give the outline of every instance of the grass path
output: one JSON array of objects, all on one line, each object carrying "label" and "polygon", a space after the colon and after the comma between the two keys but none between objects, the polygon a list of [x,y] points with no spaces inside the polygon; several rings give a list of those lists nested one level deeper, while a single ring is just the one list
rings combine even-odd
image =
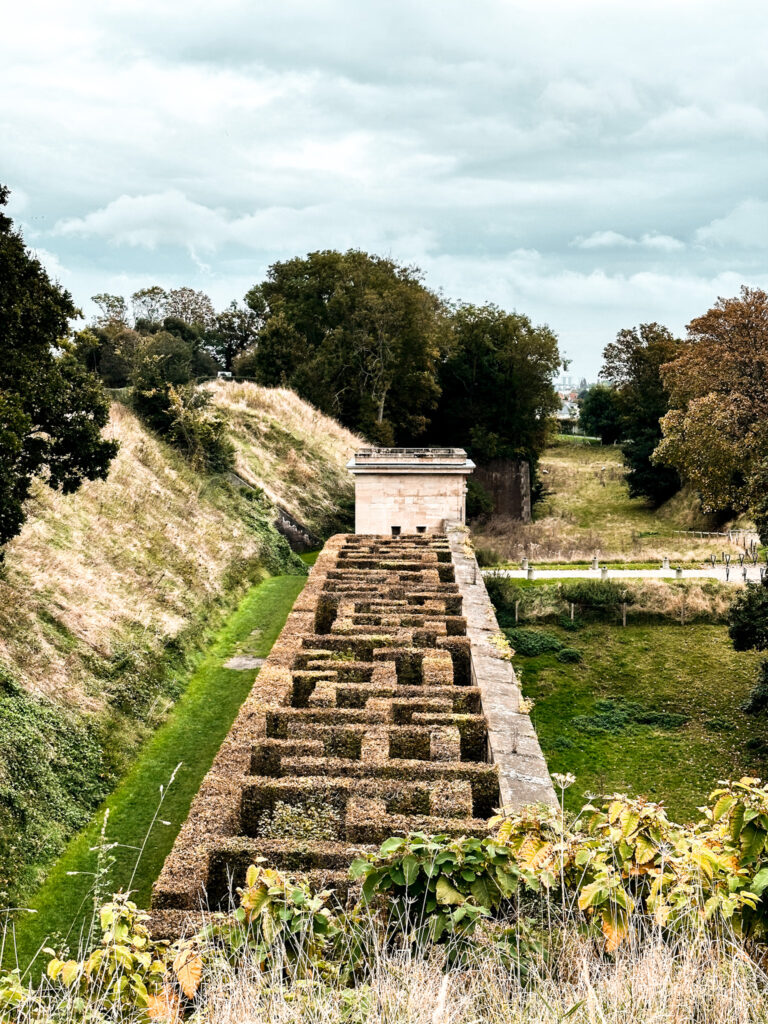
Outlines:
[{"label": "grass path", "polygon": [[[301,576],[271,577],[250,590],[192,671],[186,689],[166,721],[141,749],[138,759],[88,825],[70,844],[28,906],[38,913],[22,916],[16,927],[16,947],[19,964],[26,965],[51,934],[66,937],[75,950],[91,921],[97,855],[92,849],[99,841],[105,813],[109,811],[105,841],[118,844],[107,856],[115,857],[108,874],[99,884],[102,895],[131,886],[139,905],[148,905],[152,885],[172,845],[200,783],[253,683],[255,670],[235,671],[225,668],[225,662],[237,652],[264,658],[269,652],[306,580]],[[161,785],[166,790],[158,820],[149,831],[159,803]],[[15,956],[7,941],[5,960],[13,965]],[[148,834],[140,859],[138,851]],[[173,783],[167,785],[179,764]]]}]

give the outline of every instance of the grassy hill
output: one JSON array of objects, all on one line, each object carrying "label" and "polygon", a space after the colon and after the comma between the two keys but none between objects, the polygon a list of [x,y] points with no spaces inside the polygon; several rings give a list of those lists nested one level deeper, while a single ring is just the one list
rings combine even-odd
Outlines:
[{"label": "grassy hill", "polygon": [[545,493],[534,509],[534,521],[526,525],[500,516],[472,526],[476,547],[485,549],[485,562],[518,561],[524,554],[538,563],[589,560],[598,552],[602,561],[659,562],[665,554],[677,562],[702,562],[712,551],[737,550],[719,539],[701,539],[678,531],[713,531],[726,529],[703,514],[696,495],[684,489],[659,508],[653,508],[643,499],[629,497],[621,451],[618,447],[584,445],[566,441],[553,445],[544,452],[539,466]]},{"label": "grassy hill", "polygon": [[163,722],[182,689],[196,659],[251,585],[270,575],[305,573],[305,566],[274,528],[272,497],[319,534],[339,527],[350,504],[352,484],[342,467],[358,439],[285,390],[268,391],[253,385],[215,384],[215,401],[230,417],[238,454],[238,472],[256,489],[245,491],[220,478],[199,476],[180,456],[145,429],[127,407],[115,402],[107,432],[122,444],[107,481],[87,482],[76,495],[66,496],[37,487],[23,533],[8,546],[0,574],[0,906],[12,904],[33,888],[66,842],[87,820],[131,762],[139,745]]}]

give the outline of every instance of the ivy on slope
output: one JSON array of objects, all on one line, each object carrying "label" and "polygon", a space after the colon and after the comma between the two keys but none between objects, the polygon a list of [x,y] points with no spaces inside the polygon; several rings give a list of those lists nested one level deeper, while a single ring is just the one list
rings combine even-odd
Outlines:
[{"label": "ivy on slope", "polygon": [[114,770],[105,755],[99,725],[42,697],[32,696],[16,685],[9,675],[0,668],[0,905],[5,906],[36,879],[35,865],[61,846],[67,837],[85,824],[93,810],[108,792],[114,780]]}]

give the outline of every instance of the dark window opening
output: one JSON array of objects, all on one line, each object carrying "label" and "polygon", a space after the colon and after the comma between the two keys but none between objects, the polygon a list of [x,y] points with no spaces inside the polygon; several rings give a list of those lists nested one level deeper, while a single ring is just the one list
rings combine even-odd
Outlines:
[{"label": "dark window opening", "polygon": [[415,531],[419,534],[423,534],[426,533],[427,526],[417,526]]},{"label": "dark window opening", "polygon": [[399,526],[392,526],[391,528],[391,532],[392,536],[400,536],[401,532],[401,527]]}]

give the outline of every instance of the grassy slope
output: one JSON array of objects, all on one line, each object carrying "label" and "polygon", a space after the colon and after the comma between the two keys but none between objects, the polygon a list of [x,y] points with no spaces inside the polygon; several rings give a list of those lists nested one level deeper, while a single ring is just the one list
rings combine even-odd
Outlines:
[{"label": "grassy slope", "polygon": [[659,562],[665,553],[677,561],[699,561],[724,548],[722,540],[707,541],[675,534],[675,530],[720,528],[707,523],[698,510],[696,501],[690,494],[680,493],[659,509],[654,509],[641,499],[630,499],[626,485],[621,453],[618,448],[568,444],[558,444],[546,450],[541,461],[542,478],[548,493],[535,509],[536,521],[528,525],[498,519],[473,530],[476,547],[494,550],[501,560],[518,560],[524,553],[538,562],[553,561],[559,563],[589,559],[598,551],[602,562]]},{"label": "grassy slope", "polygon": [[[122,443],[107,480],[86,483],[76,495],[64,496],[38,486],[23,533],[8,546],[0,575],[0,908],[23,898],[40,880],[71,834],[81,828],[130,762],[139,744],[158,727],[183,688],[190,661],[236,606],[249,586],[270,574],[307,571],[270,524],[273,514],[268,498],[245,494],[220,479],[202,477],[145,429],[125,406],[114,404],[108,433]],[[280,417],[279,452],[273,452],[277,428],[238,441],[242,456],[252,460],[252,481],[269,493],[277,492],[281,471],[294,449],[314,465],[313,486],[295,489],[286,503],[299,518],[331,520],[347,504],[351,485],[340,469],[358,440],[294,397],[249,386],[245,398],[273,423]],[[226,406],[228,385],[216,385],[218,400]]]},{"label": "grassy slope", "polygon": [[210,386],[216,405],[226,413],[236,448],[236,470],[246,481],[263,488],[269,496],[321,537],[338,531],[338,523],[351,519],[354,485],[346,465],[355,447],[364,442],[333,420],[302,400],[292,391],[282,388],[266,389],[250,383],[230,383],[216,382]]},{"label": "grassy slope", "polygon": [[[140,905],[148,905],[151,887],[186,815],[191,801],[253,682],[255,670],[236,671],[225,668],[225,662],[235,653],[243,652],[262,657],[268,654],[305,580],[299,576],[273,577],[251,589],[186,681],[184,693],[163,725],[142,748],[135,763],[86,828],[71,843],[29,905],[37,915],[21,918],[17,934],[18,960],[25,965],[52,933],[68,936],[77,948],[81,928],[89,929],[97,855],[92,848],[101,844],[100,831],[108,809],[105,842],[121,844],[111,852],[115,862],[98,884],[102,895],[131,887]],[[166,790],[156,824],[149,831],[160,802],[161,786]],[[148,838],[140,857],[136,849]],[[178,766],[172,785],[168,784]]]},{"label": "grassy slope", "polygon": [[[753,684],[758,656],[733,652],[724,625],[675,625],[621,626],[592,624],[575,633],[548,625],[544,631],[556,635],[564,645],[578,649],[584,658],[579,664],[561,664],[552,653],[532,658],[515,657],[515,666],[521,675],[524,693],[535,700],[533,719],[551,771],[575,773],[578,782],[566,793],[567,806],[578,810],[586,792],[631,791],[665,802],[674,818],[694,816],[696,808],[719,779],[749,774],[765,775],[766,761],[745,748],[747,740],[764,738],[764,724],[738,710]],[[680,713],[690,717],[686,725],[669,729],[633,724],[615,733],[591,733],[572,720],[579,715],[594,721],[596,699],[637,702],[648,710]]]}]

